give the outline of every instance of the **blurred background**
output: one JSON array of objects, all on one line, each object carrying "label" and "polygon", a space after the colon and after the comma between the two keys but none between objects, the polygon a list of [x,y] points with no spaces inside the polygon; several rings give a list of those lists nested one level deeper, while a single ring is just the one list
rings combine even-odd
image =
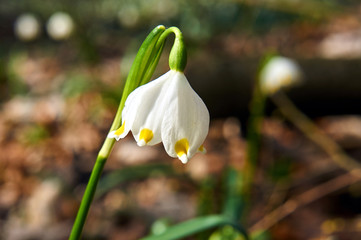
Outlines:
[{"label": "blurred background", "polygon": [[[167,223],[172,224],[197,216],[220,212],[224,195],[224,170],[229,166],[238,166],[244,162],[245,138],[252,88],[260,60],[266,53],[273,52],[295,59],[304,71],[304,84],[289,90],[288,95],[292,101],[351,156],[361,161],[361,3],[357,0],[229,0],[225,1],[203,0],[168,1],[164,0],[88,0],[68,1],[13,0],[0,2],[0,240],[67,239],[98,151],[107,134],[117,108],[125,78],[140,45],[150,30],[159,24],[179,27],[184,34],[188,52],[188,64],[185,72],[190,83],[203,99],[211,114],[210,132],[205,144],[207,155],[196,155],[186,166],[168,156],[161,146],[139,148],[131,136],[117,143],[107,164],[84,229],[83,239],[139,239]],[[262,129],[262,145],[254,190],[254,201],[247,221],[250,227],[272,210],[291,197],[344,174],[343,170],[333,163],[326,154],[283,117],[272,103],[268,101]],[[361,183],[354,181],[297,209],[271,227],[269,233],[270,239],[361,239]],[[167,57],[172,39],[169,40],[154,76],[158,77],[168,70]],[[208,239],[211,231],[188,239]]]}]

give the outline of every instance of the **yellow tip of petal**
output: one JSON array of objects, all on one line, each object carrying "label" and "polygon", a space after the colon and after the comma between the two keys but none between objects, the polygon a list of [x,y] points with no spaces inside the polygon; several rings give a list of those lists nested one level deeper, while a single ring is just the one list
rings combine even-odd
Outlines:
[{"label": "yellow tip of petal", "polygon": [[188,161],[189,160],[186,154],[182,154],[184,155],[178,156],[178,157],[180,161],[184,164],[186,164]]},{"label": "yellow tip of petal", "polygon": [[175,151],[178,157],[182,162],[182,163],[186,163],[188,160],[187,156],[189,147],[189,143],[187,139],[185,138],[182,139],[176,142],[175,147]]},{"label": "yellow tip of petal", "polygon": [[116,130],[114,131],[109,132],[108,136],[106,137],[110,138],[114,138],[118,141],[121,138],[120,135],[123,134],[125,126],[125,122],[123,122],[122,126]]},{"label": "yellow tip of petal", "polygon": [[137,145],[141,147],[146,145],[146,143],[142,138],[141,140],[137,142]]},{"label": "yellow tip of petal", "polygon": [[203,144],[198,148],[198,152],[200,152],[204,154],[207,152],[207,151],[203,145]]},{"label": "yellow tip of petal", "polygon": [[108,133],[107,138],[116,138],[117,136],[116,134],[115,136],[115,131],[112,131]]},{"label": "yellow tip of petal", "polygon": [[115,132],[114,130],[114,134],[120,136],[122,134],[123,134],[125,127],[125,121],[123,121],[123,122],[120,128],[118,128]]},{"label": "yellow tip of petal", "polygon": [[139,135],[139,140],[137,144],[139,145],[137,146],[142,146],[146,145],[149,141],[151,141],[154,135],[152,131],[152,130],[145,128],[143,129],[142,129]]}]

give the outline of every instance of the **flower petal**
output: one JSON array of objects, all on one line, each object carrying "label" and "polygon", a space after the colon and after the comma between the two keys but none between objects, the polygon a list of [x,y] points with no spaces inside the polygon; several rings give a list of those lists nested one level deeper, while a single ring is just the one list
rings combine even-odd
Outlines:
[{"label": "flower petal", "polygon": [[198,152],[205,154],[207,153],[207,151],[203,144],[197,149],[197,153]]},{"label": "flower petal", "polygon": [[263,68],[260,73],[260,86],[263,93],[269,94],[273,94],[282,88],[288,87],[297,84],[301,82],[301,71],[297,63],[291,59],[285,57],[277,56],[271,59]]},{"label": "flower petal", "polygon": [[123,122],[123,123],[120,128],[119,128],[116,130],[110,132],[107,137],[110,138],[114,138],[118,141],[120,138],[124,138],[125,136],[129,131],[125,134],[124,135],[125,129],[125,122]]},{"label": "flower petal", "polygon": [[[163,143],[166,151],[170,156],[179,158],[183,162],[185,162],[195,154],[204,141],[208,133],[209,123],[209,113],[204,103],[191,87],[183,73],[174,71],[173,79],[169,79],[169,86],[164,101],[168,103],[168,107],[165,112],[162,124],[161,134]],[[185,155],[183,152],[179,151],[179,144],[183,141],[184,148],[185,139],[188,143],[188,147]],[[183,157],[184,154],[187,158]]]},{"label": "flower petal", "polygon": [[[166,85],[168,79],[171,74],[168,72],[157,79],[156,79],[138,88],[129,95],[130,100],[127,106],[127,110],[124,114],[124,119],[126,122],[130,119],[131,123],[130,128],[135,139],[140,146],[157,144],[161,142],[161,125],[166,105],[166,102],[162,101],[163,97],[166,93]],[[128,100],[126,102],[127,105]]]},{"label": "flower petal", "polygon": [[137,144],[140,146],[144,146],[152,140],[154,136],[154,134],[152,130],[145,128],[143,128],[140,132]]},{"label": "flower petal", "polygon": [[187,154],[189,150],[189,143],[187,139],[185,138],[184,138],[177,141],[174,146],[174,149],[178,157],[184,164],[187,163],[189,159],[188,158]]}]

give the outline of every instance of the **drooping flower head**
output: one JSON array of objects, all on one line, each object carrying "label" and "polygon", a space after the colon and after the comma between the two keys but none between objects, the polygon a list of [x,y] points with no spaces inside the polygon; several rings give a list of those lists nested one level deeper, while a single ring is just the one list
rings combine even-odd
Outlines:
[{"label": "drooping flower head", "polygon": [[260,83],[260,88],[263,93],[270,95],[275,93],[282,88],[290,87],[301,82],[301,71],[297,63],[291,59],[284,57],[276,56],[271,58],[261,70],[259,77]]},{"label": "drooping flower head", "polygon": [[167,153],[172,157],[177,157],[185,164],[197,151],[204,152],[203,143],[208,133],[209,123],[209,114],[207,108],[204,103],[191,87],[186,78],[183,72],[186,62],[185,56],[186,56],[182,37],[180,31],[175,31],[176,37],[175,42],[170,55],[170,70],[159,78],[137,88],[127,98],[122,114],[122,124],[120,128],[109,133],[108,137],[117,139],[124,138],[131,131],[139,146],[154,145],[162,142]]}]

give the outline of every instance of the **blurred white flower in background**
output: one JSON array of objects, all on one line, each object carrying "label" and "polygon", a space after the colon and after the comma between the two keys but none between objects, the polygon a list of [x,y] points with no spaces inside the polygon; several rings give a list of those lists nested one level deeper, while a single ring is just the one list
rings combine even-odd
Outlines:
[{"label": "blurred white flower in background", "polygon": [[73,20],[69,14],[62,12],[55,12],[49,19],[46,26],[49,36],[55,40],[64,40],[69,38],[73,32],[74,28],[74,24]]},{"label": "blurred white flower in background", "polygon": [[179,2],[175,1],[161,0],[143,0],[141,1],[140,2],[140,8],[142,13],[149,18],[159,20],[164,20],[169,19],[175,16],[179,13]]},{"label": "blurred white flower in background", "polygon": [[38,19],[32,14],[26,13],[28,14],[23,14],[18,17],[15,22],[14,30],[16,35],[20,40],[25,41],[30,41],[36,39],[39,35],[41,31],[40,23]]},{"label": "blurred white flower in background", "polygon": [[290,87],[301,82],[302,73],[300,68],[298,64],[294,60],[284,57],[279,56],[275,56],[270,59],[265,65],[262,69],[260,73],[260,87],[261,91],[265,94],[270,95],[275,93],[282,88]]},{"label": "blurred white flower in background", "polygon": [[123,26],[131,28],[132,27],[136,26],[140,19],[140,14],[137,6],[130,4],[125,6],[118,12],[118,17],[119,23]]}]

